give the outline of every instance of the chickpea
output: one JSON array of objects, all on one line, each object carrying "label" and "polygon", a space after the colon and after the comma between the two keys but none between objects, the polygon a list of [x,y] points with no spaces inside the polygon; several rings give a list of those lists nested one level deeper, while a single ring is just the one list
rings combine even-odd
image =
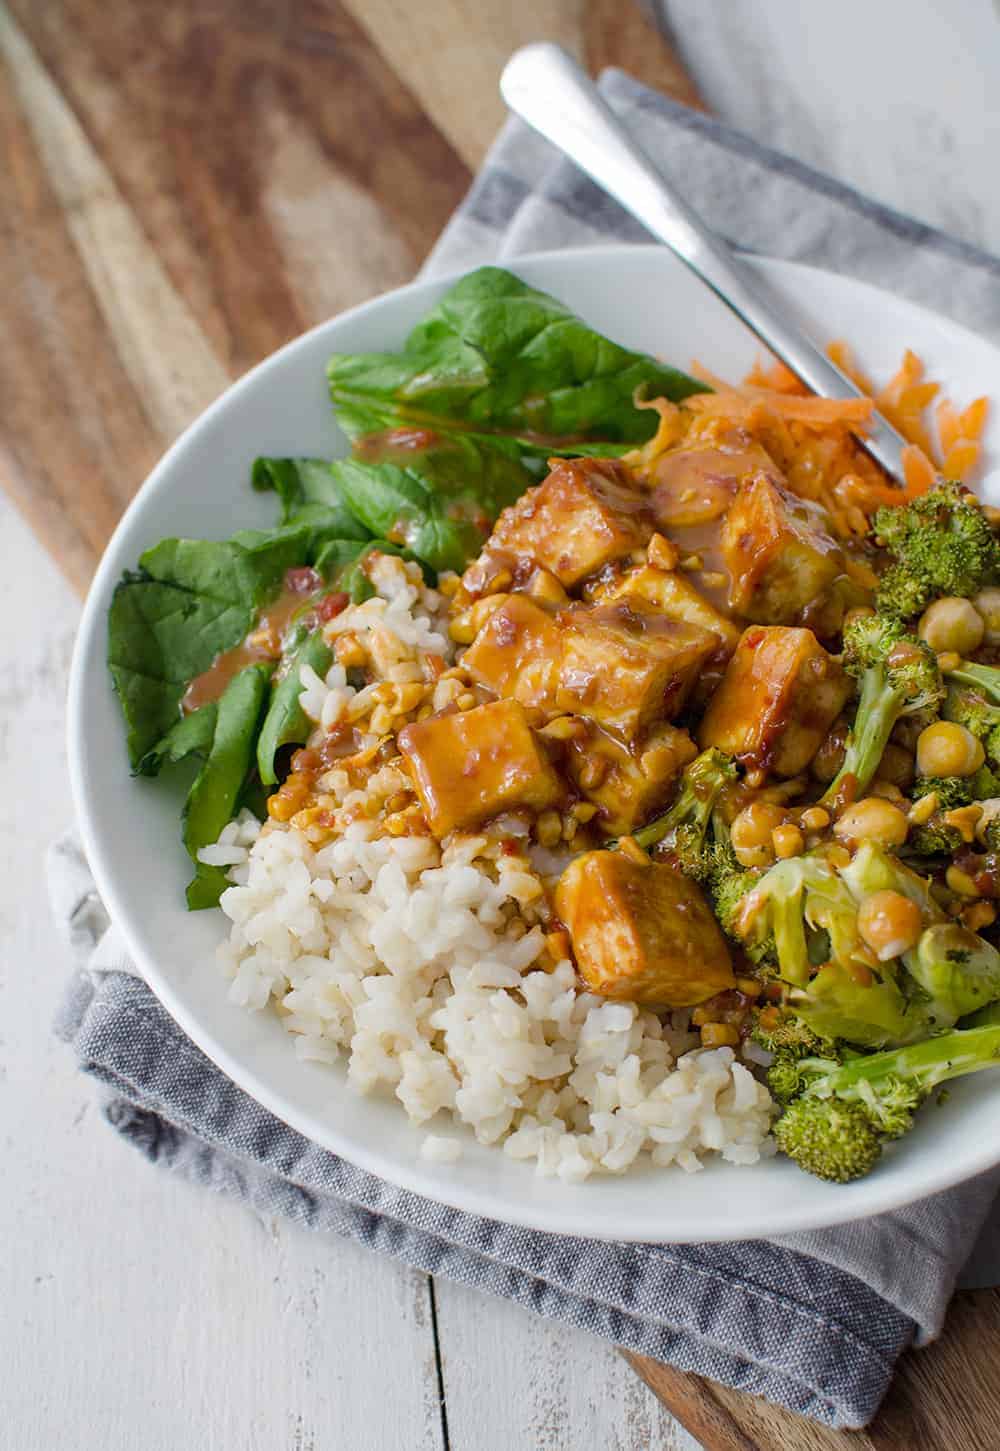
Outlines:
[{"label": "chickpea", "polygon": [[801,855],[805,848],[805,844],[803,834],[799,828],[791,824],[775,827],[772,832],[772,842],[774,853],[778,859],[785,859]]},{"label": "chickpea", "polygon": [[902,803],[905,799],[904,795],[898,786],[877,776],[872,782],[869,788],[869,795],[888,800],[896,804]]},{"label": "chickpea", "polygon": [[922,932],[922,917],[918,904],[897,891],[888,889],[879,891],[864,899],[858,911],[858,928],[860,935],[882,961],[898,956],[915,946]]},{"label": "chickpea", "polygon": [[935,652],[956,651],[961,655],[970,654],[982,643],[986,627],[983,617],[971,601],[960,597],[949,596],[936,600],[926,609],[919,622],[918,634]]},{"label": "chickpea", "polygon": [[984,620],[984,643],[993,646],[1000,645],[1000,588],[993,587],[982,590],[974,597],[973,604]]},{"label": "chickpea", "polygon": [[896,846],[905,843],[908,830],[908,823],[905,815],[898,807],[883,798],[867,797],[847,808],[835,822],[833,830],[838,839],[851,845],[867,840],[886,846]]},{"label": "chickpea", "polygon": [[768,867],[774,860],[772,832],[783,824],[784,812],[780,806],[764,801],[754,801],[743,809],[733,820],[731,828],[731,839],[734,851],[741,864],[748,867]]},{"label": "chickpea", "polygon": [[939,721],[925,728],[918,738],[916,751],[917,767],[922,776],[970,776],[982,766],[984,759],[983,746],[967,728],[954,722]]}]

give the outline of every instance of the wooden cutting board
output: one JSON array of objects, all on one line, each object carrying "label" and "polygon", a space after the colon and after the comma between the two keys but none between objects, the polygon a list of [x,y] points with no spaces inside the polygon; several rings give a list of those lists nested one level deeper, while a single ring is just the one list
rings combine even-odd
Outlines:
[{"label": "wooden cutting board", "polygon": [[[503,118],[496,80],[508,53],[527,40],[558,39],[596,70],[614,63],[686,104],[701,104],[682,66],[633,0],[214,0],[131,0],[14,0],[0,9],[0,250],[3,284],[0,360],[0,481],[82,594],[121,511],[167,444],[236,376],[313,323],[411,278],[463,193]],[[865,1433],[832,1433],[757,1400],[631,1354],[630,1363],[682,1423],[712,1451],[987,1451],[1000,1445],[994,1377],[1000,1375],[1000,1293],[959,1294],[944,1337],[930,1350],[905,1357],[883,1410]]]}]

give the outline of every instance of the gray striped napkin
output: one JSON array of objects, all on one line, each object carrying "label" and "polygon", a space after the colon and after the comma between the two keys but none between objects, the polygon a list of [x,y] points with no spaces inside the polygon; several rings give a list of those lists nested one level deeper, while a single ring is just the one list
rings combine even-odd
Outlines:
[{"label": "gray striped napkin", "polygon": [[[73,1045],[82,1068],[104,1084],[106,1118],[151,1160],[215,1189],[242,1197],[261,1215],[282,1215],[321,1231],[344,1235],[424,1269],[512,1299],[647,1355],[759,1395],[833,1427],[860,1427],[875,1413],[902,1349],[937,1333],[957,1276],[989,1212],[1000,1178],[998,1171],[891,1215],[828,1231],[733,1245],[649,1245],[598,1243],[538,1233],[469,1215],[395,1188],[302,1138],[246,1096],[189,1041],[138,977],[104,911],[73,835],[53,847],[48,864],[52,902],[77,964],[57,1029]],[[1000,261],[884,208],[723,126],[668,102],[620,73],[608,71],[600,84],[613,105],[715,230],[743,247],[820,265],[884,285],[1000,338]],[[510,121],[425,267],[425,276],[451,272],[531,251],[612,240],[648,241],[643,229],[522,125]]]}]

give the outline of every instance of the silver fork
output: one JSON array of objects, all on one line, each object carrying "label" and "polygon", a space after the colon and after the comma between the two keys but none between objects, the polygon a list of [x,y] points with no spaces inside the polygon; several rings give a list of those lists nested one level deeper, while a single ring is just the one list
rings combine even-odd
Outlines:
[{"label": "silver fork", "polygon": [[[714,235],[662,175],[638,142],[615,115],[588,76],[570,55],[554,43],[537,43],[518,50],[507,63],[500,80],[500,91],[508,107],[554,144],[648,228],[653,235],[670,247],[805,384],[821,397],[844,400],[866,395],[801,332],[760,278]],[[906,442],[882,415],[873,411],[860,442],[887,472],[901,483],[903,476],[901,452]]]}]

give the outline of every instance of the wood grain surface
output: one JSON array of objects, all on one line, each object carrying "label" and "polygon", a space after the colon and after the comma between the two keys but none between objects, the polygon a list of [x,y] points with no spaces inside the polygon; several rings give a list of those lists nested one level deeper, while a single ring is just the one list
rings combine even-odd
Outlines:
[{"label": "wood grain surface", "polygon": [[[232,379],[316,321],[411,278],[462,195],[503,117],[496,77],[510,50],[530,39],[559,39],[595,69],[615,63],[690,105],[699,99],[672,51],[631,0],[341,0],[131,0],[14,0],[0,7],[0,251],[4,347],[0,348],[0,481],[78,591],[84,590],[121,511],[164,448]],[[1000,1419],[990,1384],[999,1363],[1000,1296],[987,1292],[957,1298],[945,1337],[928,1351],[906,1357],[878,1421],[864,1433],[833,1434],[770,1406],[638,1357],[628,1357],[635,1370],[708,1451],[982,1451],[1000,1445]],[[399,1307],[378,1306],[388,1316],[411,1315],[405,1274]],[[475,1407],[466,1401],[468,1436],[458,1445],[474,1444]]]}]

